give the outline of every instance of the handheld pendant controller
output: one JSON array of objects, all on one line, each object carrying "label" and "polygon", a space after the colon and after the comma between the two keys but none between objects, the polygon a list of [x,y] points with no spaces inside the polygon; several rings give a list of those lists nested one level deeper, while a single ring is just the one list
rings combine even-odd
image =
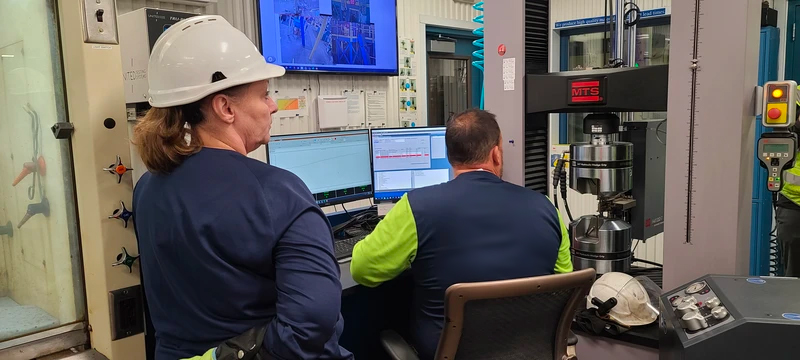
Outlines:
[{"label": "handheld pendant controller", "polygon": [[764,133],[758,142],[757,147],[758,155],[762,167],[768,170],[767,186],[769,191],[774,192],[781,192],[784,182],[782,174],[784,170],[792,168],[794,163],[797,146],[797,139],[795,134],[788,132],[772,132],[770,133]]},{"label": "handheld pendant controller", "polygon": [[798,146],[797,136],[789,130],[794,126],[797,117],[796,106],[799,97],[796,81],[777,81],[767,82],[764,86],[764,93],[762,113],[762,125],[773,130],[769,132],[764,132],[758,142],[757,147],[757,154],[762,167],[768,170],[767,186],[769,191],[776,193],[782,190],[784,182],[782,173],[785,169],[793,168]]}]

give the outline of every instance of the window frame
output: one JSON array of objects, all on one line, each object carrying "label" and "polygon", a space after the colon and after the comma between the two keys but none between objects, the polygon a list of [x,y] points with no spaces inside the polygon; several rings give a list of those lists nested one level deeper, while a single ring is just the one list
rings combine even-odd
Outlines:
[{"label": "window frame", "polygon": [[[564,29],[559,31],[560,50],[559,57],[559,72],[568,71],[569,53],[569,38],[574,35],[601,34],[608,28],[607,24],[594,25],[574,28]],[[671,15],[660,16],[660,17],[641,19],[637,26],[639,28],[643,28],[667,25],[671,25]],[[567,113],[559,113],[559,144],[569,144],[568,139],[568,126]]]}]

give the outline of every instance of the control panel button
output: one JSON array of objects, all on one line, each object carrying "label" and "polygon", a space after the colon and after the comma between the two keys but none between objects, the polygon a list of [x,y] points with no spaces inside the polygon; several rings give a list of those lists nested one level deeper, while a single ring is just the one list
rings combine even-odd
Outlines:
[{"label": "control panel button", "polygon": [[698,308],[696,304],[694,303],[683,302],[677,306],[676,312],[679,316],[683,316],[690,313],[697,312]]},{"label": "control panel button", "polygon": [[711,311],[712,316],[717,320],[721,320],[727,317],[729,313],[728,313],[727,309],[723,306],[717,306],[719,307],[714,307]]},{"label": "control panel button", "polygon": [[774,119],[779,119],[782,113],[780,109],[776,108],[773,108],[769,110],[768,113],[769,118]]},{"label": "control panel button", "polygon": [[774,159],[771,159],[771,161],[770,165],[773,166],[779,166],[780,164],[780,160],[776,158],[772,158]]},{"label": "control panel button", "polygon": [[696,331],[704,329],[708,327],[708,324],[706,320],[700,313],[695,311],[686,314],[681,317],[681,322],[684,328],[690,331]]},{"label": "control panel button", "polygon": [[720,301],[717,297],[714,297],[706,301],[706,307],[710,309],[716,308],[716,307],[720,306],[721,302]]},{"label": "control panel button", "polygon": [[766,124],[784,124],[788,123],[787,119],[788,109],[788,105],[785,103],[769,103],[766,108],[767,108],[765,120]]}]

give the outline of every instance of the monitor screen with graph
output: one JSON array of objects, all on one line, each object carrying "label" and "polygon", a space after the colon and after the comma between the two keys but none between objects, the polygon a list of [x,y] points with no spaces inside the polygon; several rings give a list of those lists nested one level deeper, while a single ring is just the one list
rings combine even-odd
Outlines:
[{"label": "monitor screen with graph", "polygon": [[371,134],[374,198],[376,202],[393,202],[398,200],[410,190],[442,183],[449,181],[453,176],[453,171],[447,159],[445,140],[446,127],[425,127],[421,128],[383,129],[373,129]]},{"label": "monitor screen with graph", "polygon": [[368,198],[373,194],[370,165],[369,136],[368,130],[345,131],[272,136],[268,148],[269,164],[290,171],[299,177],[307,186],[320,206],[333,205]]}]

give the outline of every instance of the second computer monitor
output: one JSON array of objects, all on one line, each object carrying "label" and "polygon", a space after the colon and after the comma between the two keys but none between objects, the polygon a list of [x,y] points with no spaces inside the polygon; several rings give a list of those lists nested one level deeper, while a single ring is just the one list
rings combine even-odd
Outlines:
[{"label": "second computer monitor", "polygon": [[268,146],[269,164],[290,171],[299,177],[310,190],[318,204],[323,206],[370,198],[372,194],[372,185],[370,167],[370,151],[368,130],[345,131],[273,136]]},{"label": "second computer monitor", "polygon": [[409,191],[415,189],[447,182],[453,177],[453,171],[448,161],[445,140],[446,127],[426,127],[422,128],[376,129],[371,130],[372,154],[372,174],[375,201],[396,201]]}]

